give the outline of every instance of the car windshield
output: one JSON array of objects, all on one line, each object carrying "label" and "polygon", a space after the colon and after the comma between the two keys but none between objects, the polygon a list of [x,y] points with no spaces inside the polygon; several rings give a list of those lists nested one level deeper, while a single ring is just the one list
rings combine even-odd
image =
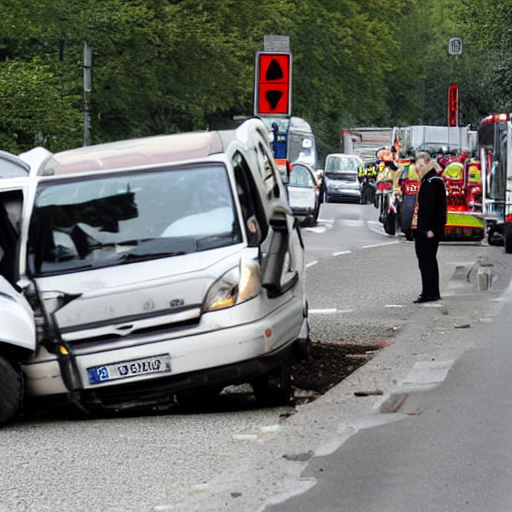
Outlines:
[{"label": "car windshield", "polygon": [[199,167],[167,170],[133,172],[78,180],[68,180],[42,184],[37,191],[30,227],[28,247],[28,268],[34,276],[50,275],[180,255],[232,245],[242,241],[240,226],[236,214],[226,168],[217,164]]},{"label": "car windshield", "polygon": [[347,171],[357,171],[357,162],[354,158],[348,157],[332,156],[327,158],[325,169],[326,172],[331,172],[333,173]]}]

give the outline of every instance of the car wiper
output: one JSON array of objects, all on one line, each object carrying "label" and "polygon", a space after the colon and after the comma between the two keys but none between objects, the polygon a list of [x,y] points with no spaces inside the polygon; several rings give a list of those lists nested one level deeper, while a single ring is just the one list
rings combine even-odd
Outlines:
[{"label": "car wiper", "polygon": [[232,233],[226,233],[220,234],[211,235],[199,238],[196,241],[196,250],[199,251],[217,248],[232,244],[236,242],[236,235]]},{"label": "car wiper", "polygon": [[146,239],[142,239],[122,240],[124,241],[114,243],[113,245],[119,245],[123,246],[125,245],[132,246],[136,246],[142,243],[148,242],[154,240],[154,238],[144,238]]},{"label": "car wiper", "polygon": [[123,264],[135,262],[144,261],[166,257],[172,257],[187,254],[185,251],[178,251],[170,252],[164,251],[166,252],[158,252],[150,253],[152,252],[142,254],[130,252],[120,254],[118,259],[116,263]]}]

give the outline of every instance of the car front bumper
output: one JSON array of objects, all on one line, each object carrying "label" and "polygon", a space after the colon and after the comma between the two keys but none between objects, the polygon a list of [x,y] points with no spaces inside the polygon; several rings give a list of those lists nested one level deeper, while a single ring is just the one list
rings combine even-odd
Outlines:
[{"label": "car front bumper", "polygon": [[344,199],[359,200],[361,197],[361,193],[360,189],[333,189],[326,192],[327,197],[331,199]]},{"label": "car front bumper", "polygon": [[[80,382],[80,391],[114,396],[128,393],[137,397],[146,389],[154,388],[163,392],[176,391],[209,385],[226,385],[248,381],[275,364],[275,359],[288,352],[295,340],[299,337],[304,320],[302,303],[295,299],[284,304],[266,316],[256,321],[225,328],[220,327],[204,332],[175,332],[171,335],[149,336],[144,340],[139,339],[131,345],[129,337],[120,338],[118,342],[75,345],[74,358]],[[27,387],[27,395],[40,396],[65,394],[70,391],[66,385],[57,357],[43,349],[23,366]],[[160,373],[147,373],[111,380],[91,382],[91,370],[162,356],[170,359],[170,370]],[[224,310],[223,315],[237,315],[234,311]]]}]

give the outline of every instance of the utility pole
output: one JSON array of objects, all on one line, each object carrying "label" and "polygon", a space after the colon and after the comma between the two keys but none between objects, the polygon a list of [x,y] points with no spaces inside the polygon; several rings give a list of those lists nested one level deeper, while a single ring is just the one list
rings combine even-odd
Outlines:
[{"label": "utility pole", "polygon": [[88,93],[90,93],[92,89],[91,71],[92,67],[92,52],[90,47],[86,41],[84,41],[83,62],[83,89],[84,111],[84,132],[83,145],[88,146],[90,142],[90,117],[88,101]]}]

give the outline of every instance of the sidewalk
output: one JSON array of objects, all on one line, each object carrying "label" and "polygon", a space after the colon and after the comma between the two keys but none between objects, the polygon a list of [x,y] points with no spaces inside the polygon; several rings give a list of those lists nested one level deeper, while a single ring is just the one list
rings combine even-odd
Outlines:
[{"label": "sidewalk", "polygon": [[[315,480],[300,476],[310,459],[331,454],[359,430],[398,419],[389,413],[403,394],[420,389],[428,389],[442,381],[455,360],[476,342],[480,334],[512,296],[508,289],[512,266],[512,257],[497,250],[492,252],[492,261],[480,260],[461,265],[443,261],[441,271],[443,301],[418,305],[413,320],[404,327],[389,346],[380,352],[370,361],[313,403],[298,407],[297,413],[283,411],[279,422],[262,432],[254,442],[255,446],[244,460],[233,461],[233,465],[213,480],[196,489],[193,502],[155,508],[153,512],[222,512],[262,512],[272,505],[304,492],[315,485]],[[491,286],[485,289],[485,282]]]}]

